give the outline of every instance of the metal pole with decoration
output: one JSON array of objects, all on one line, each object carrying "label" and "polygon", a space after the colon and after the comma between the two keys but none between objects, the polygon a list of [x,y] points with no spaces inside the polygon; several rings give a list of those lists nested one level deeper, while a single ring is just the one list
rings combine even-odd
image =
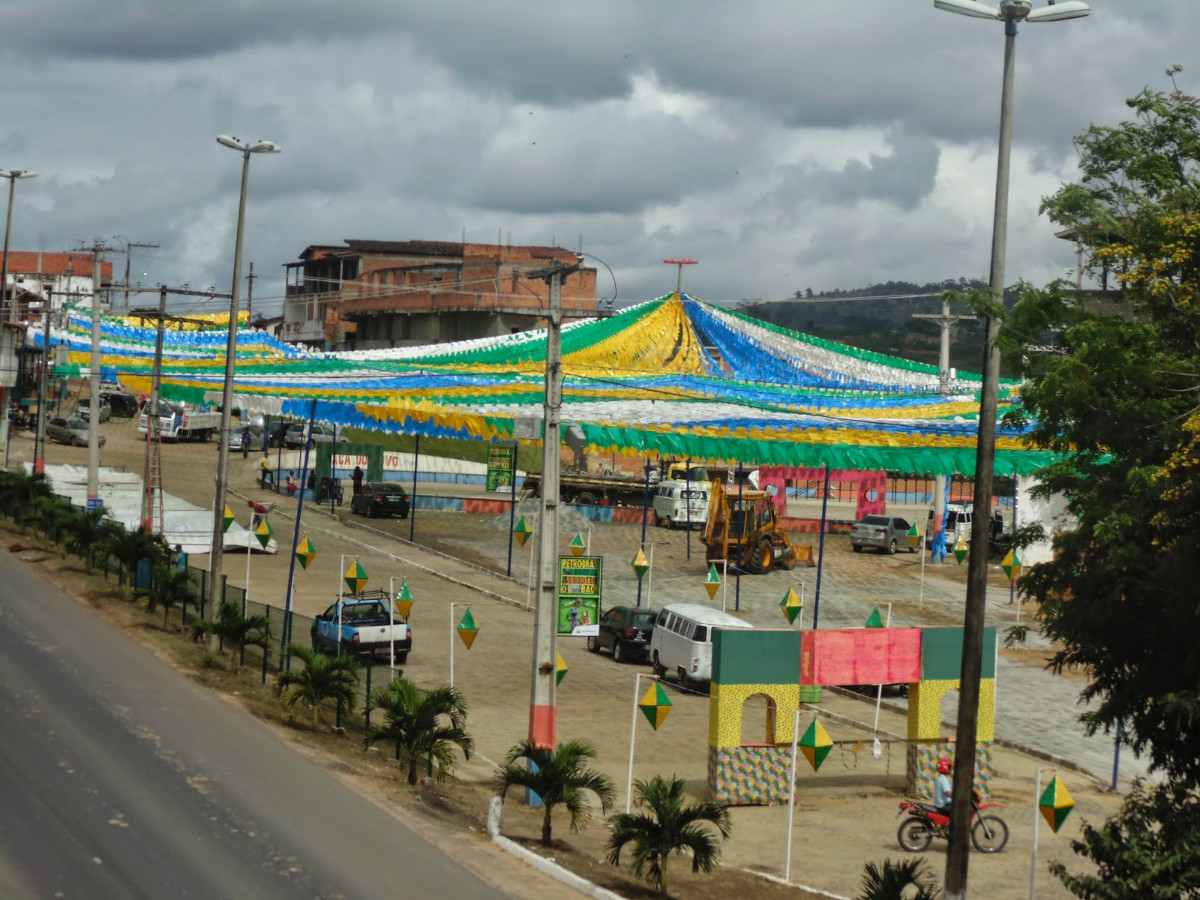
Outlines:
[{"label": "metal pole with decoration", "polygon": [[[874,737],[872,751],[874,758],[878,759],[882,753],[882,747],[877,737],[883,686],[881,682],[877,687],[877,696],[874,715],[873,732]],[[865,628],[881,628],[886,629],[890,627],[891,603],[887,607],[886,621],[882,620],[878,607],[875,607],[866,622]]]},{"label": "metal pole with decoration", "polygon": [[451,625],[450,638],[450,687],[454,686],[454,639],[455,633],[469,651],[471,648],[479,629],[468,603],[461,618],[455,626],[454,619],[454,609],[458,604],[451,602],[450,607],[450,621]]},{"label": "metal pole with decoration", "polygon": [[[631,730],[626,792],[625,812],[629,814],[631,807],[632,777],[637,719],[639,709],[650,723],[653,730],[657,730],[670,712],[672,704],[656,675],[652,673],[638,673],[635,677],[635,687],[633,695],[633,708],[631,716]],[[655,682],[639,700],[641,677],[650,678]]]},{"label": "metal pole with decoration", "polygon": [[1044,817],[1050,828],[1056,833],[1074,808],[1075,804],[1065,785],[1059,779],[1056,771],[1044,792],[1041,788],[1041,778],[1044,768],[1038,767],[1035,774],[1033,832],[1031,849],[1030,900],[1036,900],[1037,855],[1039,827],[1039,817]]},{"label": "metal pole with decoration", "polygon": [[639,549],[631,561],[631,566],[638,582],[637,606],[640,607],[641,603],[641,592],[642,580],[649,570],[650,566],[643,547],[639,547]]}]

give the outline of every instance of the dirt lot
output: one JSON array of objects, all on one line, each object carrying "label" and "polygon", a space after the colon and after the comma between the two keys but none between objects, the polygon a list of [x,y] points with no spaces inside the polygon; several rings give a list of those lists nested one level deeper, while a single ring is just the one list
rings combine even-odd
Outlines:
[{"label": "dirt lot", "polygon": [[[481,631],[472,649],[454,647],[454,683],[468,699],[478,756],[460,767],[454,804],[481,822],[494,763],[526,733],[531,645],[525,578],[532,542],[511,552],[514,578],[505,578],[510,543],[507,517],[416,510],[415,547],[407,542],[411,522],[367,520],[306,508],[303,528],[319,551],[308,571],[296,570],[295,609],[309,616],[327,607],[338,588],[343,554],[357,555],[376,587],[404,578],[412,591],[415,644],[404,673],[425,686],[448,681],[454,624],[469,604]],[[855,893],[864,862],[905,856],[896,843],[897,806],[904,793],[904,708],[886,701],[878,721],[883,753],[876,759],[872,752],[874,701],[828,690],[818,707],[803,710],[802,723],[819,713],[836,746],[818,773],[801,762],[792,853],[792,881],[844,897]],[[600,766],[618,784],[619,808],[624,806],[635,678],[647,665],[616,665],[607,653],[590,654],[580,640],[562,639],[558,647],[570,670],[558,689],[559,739],[583,738],[597,746]],[[853,604],[828,595],[821,626],[862,624],[862,604],[893,602],[893,617],[933,624],[954,624],[955,606],[938,598],[934,587],[965,583],[965,570],[950,566],[925,571],[927,595],[917,602],[918,556],[852,555],[844,540],[829,540],[824,569],[858,592]],[[683,859],[671,870],[675,896],[804,895],[738,871],[783,876],[788,810],[779,807],[733,809],[733,835],[723,852],[725,871],[719,879],[693,879]],[[1028,896],[1034,772],[1042,760],[997,747],[995,797],[1009,806],[1005,814],[1012,834],[1007,850],[994,856],[972,855],[971,883],[982,895],[999,900]],[[633,777],[675,774],[686,779],[694,796],[705,796],[708,696],[667,684],[674,707],[662,729],[652,732],[643,718],[637,725]],[[653,583],[645,585],[643,602],[705,601],[703,551],[696,537],[680,531],[650,530],[655,547]],[[641,527],[627,524],[591,525],[567,511],[561,529],[562,549],[578,529],[605,560],[605,605],[635,600],[637,583],[628,563],[640,543]],[[1066,772],[1078,808],[1058,835],[1041,828],[1039,898],[1068,897],[1044,868],[1055,857],[1081,869],[1067,845],[1084,819],[1096,822],[1118,808],[1120,798],[1086,775]],[[742,578],[739,597],[731,584],[726,603],[755,624],[783,624],[776,605],[788,587],[804,583],[811,606],[815,569]],[[216,463],[215,445],[164,446],[165,489],[197,504],[211,505]],[[595,880],[631,895],[628,880],[601,862],[606,830],[600,821],[573,835],[556,820],[557,855]],[[285,499],[272,517],[282,552],[252,559],[251,598],[282,607],[295,503]],[[113,423],[107,427],[102,463],[141,472],[144,449],[131,422]],[[511,799],[506,806],[502,833],[519,840],[536,839],[541,816]],[[265,498],[254,484],[257,460],[231,460],[231,485],[243,495]],[[87,451],[52,445],[49,462],[85,463]],[[233,585],[244,580],[244,556],[229,554],[224,567]],[[746,709],[744,724],[747,734],[762,730],[761,710]],[[926,856],[940,879],[944,848],[935,846]],[[1040,666],[1045,654],[1024,650],[1013,657]],[[28,456],[28,441],[17,436],[12,457]],[[386,794],[405,805],[413,800],[403,789]],[[898,600],[897,579],[912,588]],[[430,553],[428,547],[481,568]],[[872,598],[873,584],[888,585]],[[246,508],[231,498],[236,513]]]}]

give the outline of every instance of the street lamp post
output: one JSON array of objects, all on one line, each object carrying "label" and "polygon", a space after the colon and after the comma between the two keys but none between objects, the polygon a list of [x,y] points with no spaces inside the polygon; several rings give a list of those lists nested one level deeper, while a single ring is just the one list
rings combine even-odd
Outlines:
[{"label": "street lamp post", "polygon": [[698,260],[690,259],[681,259],[669,258],[662,261],[665,264],[677,265],[677,286],[676,295],[680,300],[682,297],[681,291],[682,273],[683,266],[698,264]]},{"label": "street lamp post", "polygon": [[[1000,324],[994,316],[987,316],[973,496],[975,514],[972,524],[972,551],[969,557],[955,751],[951,832],[944,879],[945,900],[966,898],[971,810],[978,717],[987,575],[987,543],[993,482],[1000,357],[995,345]],[[1005,45],[989,287],[994,305],[1003,302],[1011,135],[1013,70],[1017,22],[1047,22],[1087,16],[1091,10],[1086,3],[1070,0],[1033,10],[1031,0],[1001,0],[997,8],[972,0],[933,0],[936,9],[1005,23]]]},{"label": "street lamp post", "polygon": [[280,153],[280,148],[271,141],[243,142],[233,136],[221,135],[216,140],[220,145],[242,152],[243,162],[236,232],[228,335],[221,421],[218,443],[218,466],[213,514],[214,518],[210,560],[209,607],[214,613],[221,594],[224,524],[223,515],[226,499],[227,468],[229,455],[233,386],[235,370],[236,343],[241,261],[248,173],[251,153]]},{"label": "street lamp post", "polygon": [[[17,317],[15,290],[10,292],[7,283],[9,252],[9,243],[14,199],[15,183],[16,179],[36,177],[37,173],[29,170],[12,169],[0,171],[0,178],[8,178],[9,186],[3,248],[3,257],[0,261],[0,297],[5,305],[0,318],[4,321],[15,321]],[[5,387],[0,390],[0,406],[4,417],[0,424],[3,428],[2,435],[6,458],[10,434],[9,405],[9,389]]]}]

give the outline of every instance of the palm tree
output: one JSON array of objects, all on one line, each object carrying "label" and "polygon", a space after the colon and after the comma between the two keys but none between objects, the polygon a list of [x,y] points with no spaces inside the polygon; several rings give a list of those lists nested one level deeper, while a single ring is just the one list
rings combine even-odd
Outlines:
[{"label": "palm tree", "polygon": [[5,473],[0,480],[0,505],[4,506],[4,511],[12,516],[15,523],[22,524],[28,517],[38,499],[52,495],[49,483],[43,473],[27,475],[23,473]]},{"label": "palm tree", "polygon": [[619,866],[621,849],[628,843],[633,843],[632,871],[656,887],[660,894],[666,895],[668,886],[667,867],[670,855],[692,852],[692,872],[711,873],[719,857],[719,841],[707,824],[715,827],[722,841],[728,839],[731,829],[730,813],[723,805],[710,800],[685,805],[685,781],[675,777],[668,780],[656,775],[648,781],[635,781],[637,806],[649,809],[650,813],[619,813],[610,820],[611,834],[607,845],[609,862]]},{"label": "palm tree", "polygon": [[266,654],[270,636],[270,622],[264,615],[244,615],[238,605],[227,601],[221,604],[216,618],[212,620],[202,620],[193,624],[191,632],[193,641],[199,641],[207,635],[213,635],[220,639],[222,647],[229,647],[232,651],[231,660],[231,671],[236,672],[242,652],[246,646],[259,646]]},{"label": "palm tree", "polygon": [[282,699],[282,707],[291,716],[296,705],[301,700],[313,710],[313,730],[318,727],[321,704],[326,699],[336,700],[353,710],[357,697],[359,676],[357,660],[350,656],[328,656],[299,644],[289,644],[288,652],[304,661],[304,668],[298,671],[284,671],[279,673],[275,683],[275,691]]},{"label": "palm tree", "polygon": [[135,579],[137,564],[144,559],[149,559],[153,568],[165,559],[165,545],[161,535],[148,531],[145,527],[140,525],[133,532],[118,524],[110,536],[109,545],[110,551],[120,562],[125,574],[125,591],[129,591]]},{"label": "palm tree", "polygon": [[153,613],[160,604],[164,609],[164,618],[163,627],[167,629],[170,610],[176,605],[184,607],[189,604],[195,605],[196,599],[195,586],[188,571],[160,565],[155,567],[150,589],[147,594],[148,612]]},{"label": "palm tree", "polygon": [[865,865],[862,883],[862,891],[856,900],[936,900],[942,894],[924,860],[907,860],[896,862],[889,859],[884,861],[881,867],[871,862]]},{"label": "palm tree", "polygon": [[[543,803],[544,811],[541,842],[543,846],[551,846],[551,815],[556,806],[563,805],[571,815],[570,828],[577,832],[591,815],[587,803],[588,793],[598,799],[604,814],[612,808],[616,793],[612,781],[604,774],[584,768],[586,761],[597,758],[595,747],[583,741],[571,741],[559,744],[557,750],[541,747],[526,739],[511,748],[504,763],[496,772],[495,783],[502,801],[509,787],[525,788],[537,794]],[[518,764],[521,759],[529,764]]]},{"label": "palm tree", "polygon": [[367,702],[367,712],[377,709],[383,710],[383,725],[371,725],[364,732],[363,745],[365,749],[378,741],[394,742],[397,761],[404,750],[408,760],[408,783],[416,786],[418,762],[423,756],[437,762],[439,780],[449,774],[454,765],[453,746],[457,745],[469,761],[474,745],[473,739],[465,732],[467,706],[460,692],[451,687],[439,687],[424,693],[411,681],[398,676],[386,687],[371,694]]},{"label": "palm tree", "polygon": [[103,507],[94,509],[79,509],[63,523],[67,538],[66,543],[67,549],[84,559],[87,571],[91,572],[93,552],[95,548],[106,539],[110,532],[105,521],[106,511]]},{"label": "palm tree", "polygon": [[40,528],[46,540],[50,542],[55,542],[72,509],[69,501],[59,497],[49,496],[38,498],[34,503],[32,516],[36,522],[36,527]]}]

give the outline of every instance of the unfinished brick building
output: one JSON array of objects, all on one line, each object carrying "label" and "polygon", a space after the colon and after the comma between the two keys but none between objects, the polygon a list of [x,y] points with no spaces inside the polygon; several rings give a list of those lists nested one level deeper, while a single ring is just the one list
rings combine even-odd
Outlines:
[{"label": "unfinished brick building", "polygon": [[[541,325],[547,305],[548,285],[527,275],[556,261],[574,265],[580,261],[575,253],[565,248],[426,241],[346,240],[344,246],[310,245],[300,254],[299,261],[286,264],[287,278],[282,339],[322,349],[364,349],[455,341],[527,330]],[[595,268],[583,267],[563,280],[562,302],[565,319],[597,316]]]}]

